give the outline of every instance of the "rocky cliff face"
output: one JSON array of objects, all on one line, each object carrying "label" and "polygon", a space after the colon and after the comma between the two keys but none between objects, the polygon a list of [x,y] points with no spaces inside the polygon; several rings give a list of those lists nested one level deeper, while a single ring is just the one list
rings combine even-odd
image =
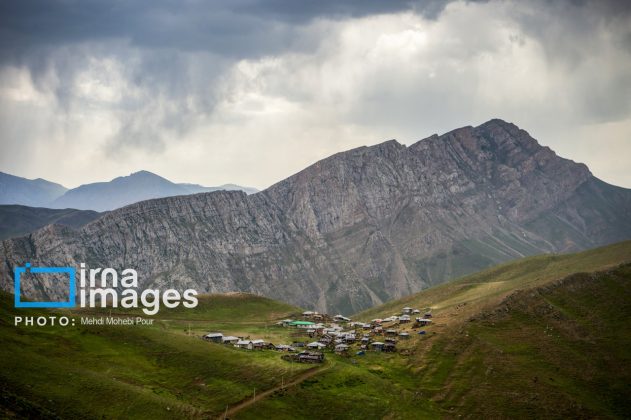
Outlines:
[{"label": "rocky cliff face", "polygon": [[[217,192],[144,201],[112,212],[76,231],[51,225],[29,236],[3,242],[0,251],[0,279],[3,289],[13,289],[12,268],[29,260],[34,265],[77,265],[82,261],[93,267],[136,268],[143,288],[150,286],[160,287],[193,288],[201,292],[250,291],[322,311],[350,313],[513,258],[545,252],[573,251],[631,238],[631,191],[605,184],[592,176],[586,166],[561,158],[514,125],[494,119],[478,127],[464,127],[441,136],[435,135],[408,147],[393,141],[336,154],[315,164],[260,193],[248,196],[241,192]],[[35,299],[58,297],[60,292],[55,280],[25,283],[24,293]]]}]

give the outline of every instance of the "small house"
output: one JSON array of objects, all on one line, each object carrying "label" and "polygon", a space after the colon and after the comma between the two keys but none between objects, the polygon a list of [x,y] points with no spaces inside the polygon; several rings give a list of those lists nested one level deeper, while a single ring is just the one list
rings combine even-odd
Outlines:
[{"label": "small house", "polygon": [[418,309],[414,309],[412,312],[412,314],[417,315],[415,314],[420,314],[421,311]]},{"label": "small house", "polygon": [[381,342],[374,342],[370,345],[373,350],[378,351],[382,351],[384,347],[385,343]]},{"label": "small house", "polygon": [[432,321],[431,319],[425,318],[416,318],[416,323],[420,326],[425,326],[429,325]]},{"label": "small house", "polygon": [[308,344],[307,343],[307,347],[311,349],[315,349],[318,350],[323,349],[327,347],[326,344],[325,344],[318,342],[313,342]]},{"label": "small house", "polygon": [[324,354],[320,352],[302,352],[298,354],[298,361],[301,363],[320,363],[324,362]]},{"label": "small house", "polygon": [[213,342],[220,343],[222,342],[223,334],[218,332],[207,333],[203,338],[205,340]]},{"label": "small house", "polygon": [[382,351],[387,352],[396,352],[396,348],[395,344],[391,343],[385,343]]},{"label": "small house", "polygon": [[334,337],[333,336],[329,334],[324,334],[326,335],[321,336],[319,340],[318,341],[326,344],[327,343],[332,342]]},{"label": "small house", "polygon": [[314,317],[312,316],[317,312],[309,311],[304,311],[302,314],[303,317],[308,318]]},{"label": "small house", "polygon": [[315,325],[315,323],[308,321],[291,321],[293,322],[289,323],[289,326],[303,329],[307,329],[312,328],[313,325]]},{"label": "small house", "polygon": [[400,338],[405,339],[409,339],[410,335],[408,332],[400,332],[399,335]]},{"label": "small house", "polygon": [[292,362],[303,363],[322,363],[324,360],[324,354],[317,352],[308,351],[304,351],[297,354],[286,354],[280,357],[283,360]]},{"label": "small house", "polygon": [[393,329],[388,329],[385,331],[385,335],[388,336],[397,336],[398,334],[397,330]]},{"label": "small house", "polygon": [[385,340],[384,340],[386,344],[396,344],[396,339],[394,338],[385,338]]},{"label": "small house", "polygon": [[251,340],[238,340],[234,346],[242,349],[252,350],[253,349],[253,345]]},{"label": "small house", "polygon": [[224,336],[222,339],[222,343],[225,344],[236,344],[239,340],[239,338],[234,336]]},{"label": "small house", "polygon": [[409,323],[411,319],[409,315],[403,315],[399,318],[399,322],[402,323]]},{"label": "small house", "polygon": [[267,343],[263,340],[261,339],[257,339],[252,341],[251,341],[253,350],[254,349],[261,350],[266,347]]},{"label": "small house", "polygon": [[404,307],[402,311],[403,314],[411,314],[413,310],[413,308],[409,307]]},{"label": "small house", "polygon": [[338,314],[339,315],[335,315],[333,319],[337,322],[351,322],[351,318],[346,317],[342,315]]},{"label": "small house", "polygon": [[429,311],[424,314],[424,318],[432,318],[432,314],[431,311]]},{"label": "small house", "polygon": [[338,353],[338,354],[347,352],[349,348],[349,346],[345,344],[339,344],[335,346],[335,352]]},{"label": "small house", "polygon": [[292,352],[296,350],[292,347],[288,345],[282,344],[278,345],[276,345],[275,348],[277,351],[288,352]]}]

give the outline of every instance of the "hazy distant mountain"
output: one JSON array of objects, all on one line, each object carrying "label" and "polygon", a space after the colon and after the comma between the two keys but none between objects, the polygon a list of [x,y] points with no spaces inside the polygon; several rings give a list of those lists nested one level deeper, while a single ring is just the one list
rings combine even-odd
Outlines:
[{"label": "hazy distant mountain", "polygon": [[150,199],[212,191],[223,189],[231,189],[250,190],[252,189],[235,186],[227,187],[205,187],[194,184],[177,184],[148,171],[139,171],[128,176],[118,177],[108,182],[100,182],[82,185],[76,188],[69,190],[50,204],[51,208],[65,208],[88,209],[99,211],[108,211],[141,201]]},{"label": "hazy distant mountain", "polygon": [[[492,120],[477,127],[464,127],[442,135],[434,135],[407,147],[393,140],[370,147],[362,147],[333,155],[259,193],[248,196],[242,192],[217,192],[144,201],[109,213],[76,231],[49,225],[28,237],[4,241],[0,249],[0,286],[11,291],[13,268],[25,261],[63,266],[84,261],[95,267],[134,268],[139,272],[140,288],[193,288],[201,292],[247,291],[330,312],[351,313],[501,262],[529,255],[584,249],[631,238],[631,190],[608,185],[594,177],[586,166],[560,157],[516,126],[500,120]],[[59,282],[32,283],[24,293],[37,299],[61,297]]]},{"label": "hazy distant mountain", "polygon": [[40,178],[32,180],[0,172],[0,204],[18,204],[37,207],[46,206],[66,192],[68,189],[60,185]]},{"label": "hazy distant mountain", "polygon": [[101,213],[89,210],[61,209],[53,209],[34,207],[30,207],[19,205],[0,205],[0,240],[25,235],[52,223],[75,228],[78,228],[99,217]]},{"label": "hazy distant mountain", "polygon": [[86,184],[70,190],[53,202],[50,207],[55,208],[70,208],[101,211],[105,211],[119,208],[132,203],[149,199],[169,196],[189,194],[188,190],[162,177],[147,171],[140,171],[127,176],[118,177],[108,182],[101,182]]}]

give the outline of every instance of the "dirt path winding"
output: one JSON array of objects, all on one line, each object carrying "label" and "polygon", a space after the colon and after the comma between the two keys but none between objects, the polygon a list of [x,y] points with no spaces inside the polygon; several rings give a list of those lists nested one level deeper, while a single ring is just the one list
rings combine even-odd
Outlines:
[{"label": "dirt path winding", "polygon": [[288,382],[283,385],[279,385],[256,394],[256,398],[249,397],[229,407],[227,411],[220,416],[219,419],[231,419],[240,411],[261,400],[264,399],[278,390],[295,386],[308,379],[320,373],[333,367],[334,363],[328,360],[325,364],[307,370],[301,373]]}]

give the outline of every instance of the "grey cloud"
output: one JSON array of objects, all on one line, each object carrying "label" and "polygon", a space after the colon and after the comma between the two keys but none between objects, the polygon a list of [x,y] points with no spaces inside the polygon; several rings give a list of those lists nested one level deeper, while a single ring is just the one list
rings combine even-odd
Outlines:
[{"label": "grey cloud", "polygon": [[[428,45],[422,61],[381,67],[387,57],[369,63],[360,51],[352,61],[336,60],[342,32],[360,18],[408,11],[423,18],[421,31],[443,21],[452,2],[445,0],[415,1],[400,0],[312,1],[282,0],[180,1],[28,1],[0,2],[0,70],[13,65],[28,72],[36,88],[55,97],[49,113],[67,122],[68,137],[74,136],[73,116],[84,111],[100,115],[115,127],[96,155],[115,160],[123,155],[155,157],[174,144],[181,145],[195,128],[212,126],[219,105],[232,101],[231,95],[261,94],[245,105],[262,113],[238,111],[222,115],[221,128],[212,127],[216,150],[224,133],[240,144],[266,143],[275,148],[275,135],[293,123],[301,126],[294,131],[305,138],[290,139],[305,148],[320,140],[301,131],[303,120],[309,125],[303,131],[320,129],[335,140],[337,123],[340,133],[353,125],[375,136],[359,139],[348,133],[345,141],[377,142],[381,135],[407,141],[465,124],[476,124],[495,116],[511,120],[533,130],[553,124],[575,125],[625,119],[631,114],[631,27],[627,2],[605,1],[572,1],[492,2],[480,5],[506,21],[496,21],[484,13],[478,20],[452,22],[437,45]],[[545,53],[544,69],[529,76],[534,86],[540,77],[551,83],[550,92],[538,97],[513,84],[511,76],[479,64],[510,56],[489,26],[505,24],[518,55],[535,41]],[[277,98],[288,120],[271,116],[279,126],[265,138],[252,126],[247,132],[241,127],[269,121],[262,111]],[[29,124],[20,124],[18,129],[7,129],[10,102],[0,103],[3,142],[29,141]],[[118,92],[111,101],[82,93],[82,78],[85,74]],[[357,86],[339,102],[319,94],[344,74]],[[254,71],[250,80],[247,75],[231,90],[236,63],[244,60],[253,65],[268,59],[281,64]],[[487,84],[480,92],[480,75],[498,74],[497,86]],[[402,32],[409,27],[399,21],[385,31]],[[328,120],[317,125],[323,110],[332,110]],[[103,60],[112,60],[116,69],[99,68]],[[201,136],[191,141],[208,145],[213,141]],[[36,124],[39,137],[47,122]],[[327,151],[346,148],[346,142],[335,149],[329,142]],[[502,98],[494,103],[483,95]],[[88,148],[93,139],[81,138]],[[347,64],[358,73],[345,72]],[[602,63],[594,63],[594,57],[601,57]]]},{"label": "grey cloud", "polygon": [[338,19],[411,10],[430,16],[436,17],[444,7],[446,0],[429,0],[425,1],[397,0],[390,1],[374,0],[351,1],[319,0],[296,1],[292,0],[240,0],[205,2],[199,1],[171,1],[159,0],[148,3],[139,1],[61,1],[27,0],[0,2],[0,50],[4,59],[20,59],[26,49],[51,47],[62,44],[113,39],[125,39],[140,47],[157,48],[176,48],[180,50],[201,50],[233,57],[253,57],[276,53],[299,46],[304,47],[305,43],[300,37],[300,28],[295,27],[318,18]]},{"label": "grey cloud", "polygon": [[[523,33],[537,40],[545,52],[549,66],[557,68],[566,73],[568,80],[573,80],[575,89],[569,91],[563,90],[558,92],[574,101],[577,116],[588,122],[598,122],[615,121],[631,115],[631,6],[628,1],[612,0],[577,0],[553,2],[539,1],[531,3],[530,7],[518,8],[513,15]],[[601,58],[601,62],[593,63],[596,57]]]}]

